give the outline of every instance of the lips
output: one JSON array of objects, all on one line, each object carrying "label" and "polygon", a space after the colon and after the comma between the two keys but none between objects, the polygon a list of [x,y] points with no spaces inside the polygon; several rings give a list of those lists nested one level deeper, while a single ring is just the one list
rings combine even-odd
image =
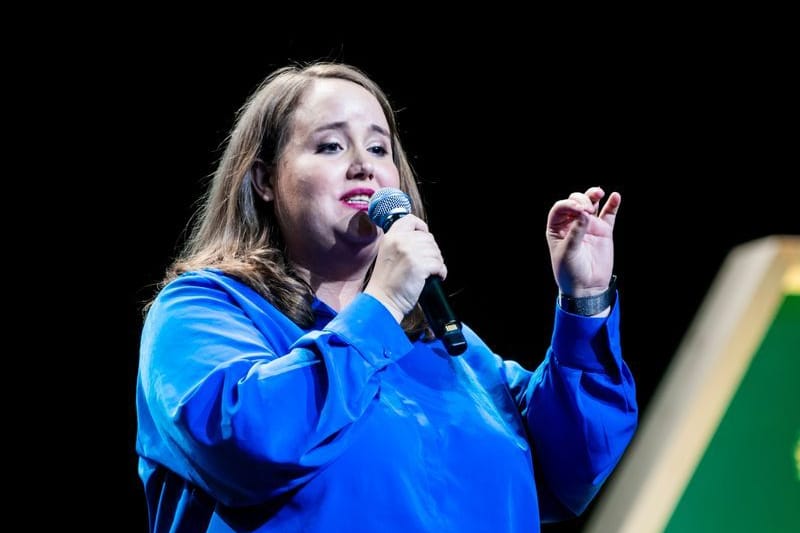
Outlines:
[{"label": "lips", "polygon": [[352,208],[360,210],[367,210],[369,206],[369,201],[374,193],[374,189],[361,188],[355,189],[346,192],[340,199],[340,201]]}]

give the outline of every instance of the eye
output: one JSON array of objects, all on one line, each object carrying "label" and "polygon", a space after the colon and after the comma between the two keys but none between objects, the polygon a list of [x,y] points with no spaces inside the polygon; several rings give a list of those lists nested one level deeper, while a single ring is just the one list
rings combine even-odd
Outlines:
[{"label": "eye", "polygon": [[388,153],[387,149],[380,145],[376,145],[369,148],[368,150],[373,153],[377,155],[387,155]]},{"label": "eye", "polygon": [[334,153],[343,149],[341,145],[337,142],[332,142],[328,143],[322,143],[317,146],[316,153]]}]

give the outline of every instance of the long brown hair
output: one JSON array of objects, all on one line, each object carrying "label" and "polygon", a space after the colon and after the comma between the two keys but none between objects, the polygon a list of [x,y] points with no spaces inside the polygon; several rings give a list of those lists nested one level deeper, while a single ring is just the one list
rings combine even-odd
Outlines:
[{"label": "long brown hair", "polygon": [[[411,197],[414,214],[425,220],[424,209],[413,171],[400,142],[394,112],[387,97],[377,84],[356,67],[340,63],[317,62],[304,66],[287,66],[272,72],[260,85],[238,112],[223,153],[181,253],[168,269],[160,288],[184,272],[208,268],[216,268],[244,282],[302,327],[313,325],[312,288],[294,272],[286,258],[282,235],[271,203],[267,203],[257,194],[251,182],[251,169],[259,157],[270,168],[275,168],[290,136],[293,115],[301,99],[315,79],[334,78],[346,80],[358,84],[375,96],[382,108],[390,129],[393,159],[399,172],[400,188]],[[423,315],[418,305],[403,321],[404,330],[412,339],[427,329]]]}]

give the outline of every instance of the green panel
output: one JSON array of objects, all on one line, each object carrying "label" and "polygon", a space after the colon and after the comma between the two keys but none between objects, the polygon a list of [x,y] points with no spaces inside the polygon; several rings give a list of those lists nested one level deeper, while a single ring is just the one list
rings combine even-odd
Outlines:
[{"label": "green panel", "polygon": [[785,297],[733,398],[665,529],[668,533],[713,532],[777,532],[800,533],[800,475],[797,455],[800,438],[800,295],[792,294]]}]

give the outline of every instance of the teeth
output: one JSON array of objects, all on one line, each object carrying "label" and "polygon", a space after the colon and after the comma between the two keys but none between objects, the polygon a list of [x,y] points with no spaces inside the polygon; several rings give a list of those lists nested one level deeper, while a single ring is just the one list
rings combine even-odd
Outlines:
[{"label": "teeth", "polygon": [[370,199],[369,195],[360,194],[358,195],[351,196],[346,198],[345,201],[349,203],[368,203]]}]

